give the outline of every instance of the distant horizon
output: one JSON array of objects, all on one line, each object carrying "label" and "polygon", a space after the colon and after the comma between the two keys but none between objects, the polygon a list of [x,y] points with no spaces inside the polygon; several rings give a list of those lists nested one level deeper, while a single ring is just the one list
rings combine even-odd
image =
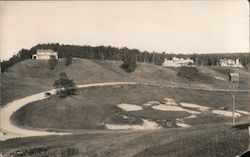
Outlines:
[{"label": "distant horizon", "polygon": [[27,1],[0,1],[0,60],[7,60],[22,49],[29,49],[39,43],[58,43],[68,45],[110,46],[119,48],[126,47],[130,49],[137,49],[141,51],[156,52],[162,52],[178,54],[208,54],[231,53],[249,53],[249,3],[245,0],[217,1],[202,1],[80,1],[41,1],[37,2]]}]

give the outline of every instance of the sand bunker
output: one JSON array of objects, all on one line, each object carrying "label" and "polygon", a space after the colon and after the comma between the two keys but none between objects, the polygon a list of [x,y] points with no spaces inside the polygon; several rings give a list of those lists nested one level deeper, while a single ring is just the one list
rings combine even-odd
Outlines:
[{"label": "sand bunker", "polygon": [[188,116],[182,119],[188,119],[197,118],[197,116],[195,115],[192,115]]},{"label": "sand bunker", "polygon": [[105,125],[107,129],[112,130],[128,130],[126,129],[135,130],[148,130],[159,129],[162,127],[158,126],[158,124],[156,123],[145,119],[141,119],[143,120],[143,124],[141,125],[127,125],[111,124],[107,124]]},{"label": "sand bunker", "polygon": [[190,125],[183,123],[177,122],[176,125],[180,127],[186,128],[191,127]]},{"label": "sand bunker", "polygon": [[176,121],[183,122],[185,121],[183,120],[196,118],[198,117],[195,115],[191,115],[183,118],[177,118]]},{"label": "sand bunker", "polygon": [[175,106],[169,106],[162,104],[156,106],[152,106],[153,109],[165,111],[182,111],[187,112],[191,114],[200,114],[200,112],[191,110],[185,109],[181,107]]},{"label": "sand bunker", "polygon": [[118,107],[125,111],[134,111],[143,110],[143,108],[142,107],[137,105],[131,104],[122,103],[122,104],[117,105]]},{"label": "sand bunker", "polygon": [[250,112],[245,111],[241,110],[237,110],[235,111],[241,114],[250,115]]},{"label": "sand bunker", "polygon": [[221,80],[225,81],[226,80],[222,77],[218,76],[214,76],[215,79]]},{"label": "sand bunker", "polygon": [[209,107],[199,105],[190,103],[182,103],[184,102],[180,103],[181,106],[186,107],[192,108],[196,108],[202,111],[210,110],[209,109]]},{"label": "sand bunker", "polygon": [[[213,110],[212,113],[224,116],[228,117],[232,117],[232,112],[231,111],[217,110]],[[234,115],[235,117],[239,117],[242,115],[239,113],[235,112]]]},{"label": "sand bunker", "polygon": [[161,103],[157,101],[156,101],[149,101],[146,103],[142,105],[147,106],[157,105]]},{"label": "sand bunker", "polygon": [[168,105],[174,106],[178,104],[173,100],[175,99],[168,98],[164,98],[165,102],[166,100],[165,104]]}]

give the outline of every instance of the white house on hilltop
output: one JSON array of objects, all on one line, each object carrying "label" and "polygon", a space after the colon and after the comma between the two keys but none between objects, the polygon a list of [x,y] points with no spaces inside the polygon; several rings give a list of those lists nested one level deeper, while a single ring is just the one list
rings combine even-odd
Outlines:
[{"label": "white house on hilltop", "polygon": [[235,59],[237,60],[227,59],[225,58],[220,60],[220,65],[223,67],[243,67],[239,61],[239,58]]},{"label": "white house on hilltop", "polygon": [[193,60],[189,58],[186,59],[174,57],[173,58],[172,60],[169,60],[166,58],[162,65],[162,66],[177,67],[186,66],[190,66],[194,65],[194,61]]},{"label": "white house on hilltop", "polygon": [[49,59],[52,57],[50,56],[54,56],[57,60],[58,58],[58,52],[52,51],[54,50],[46,49],[47,50],[43,49],[38,49],[35,55],[34,53],[32,56],[32,59]]}]

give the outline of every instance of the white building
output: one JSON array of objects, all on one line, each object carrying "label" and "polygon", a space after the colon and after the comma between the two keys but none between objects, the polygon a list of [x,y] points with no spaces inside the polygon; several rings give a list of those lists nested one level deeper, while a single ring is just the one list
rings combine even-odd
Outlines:
[{"label": "white building", "polygon": [[194,65],[194,61],[193,60],[189,58],[186,59],[174,57],[173,58],[172,60],[169,60],[166,58],[163,64],[162,65],[162,66],[177,67],[186,66],[190,66]]},{"label": "white building", "polygon": [[239,61],[238,57],[236,60],[228,59],[225,58],[220,60],[220,65],[224,67],[243,67]]},{"label": "white building", "polygon": [[58,52],[52,51],[54,50],[46,49],[47,50],[43,49],[38,49],[35,55],[34,53],[32,56],[32,59],[50,59],[51,56],[54,56],[57,60],[58,58]]}]

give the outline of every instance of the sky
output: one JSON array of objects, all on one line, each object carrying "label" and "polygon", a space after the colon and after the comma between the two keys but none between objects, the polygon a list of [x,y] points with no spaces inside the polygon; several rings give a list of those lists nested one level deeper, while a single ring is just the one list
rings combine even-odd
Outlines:
[{"label": "sky", "polygon": [[19,1],[14,2],[10,1],[0,2],[0,59],[4,60],[9,58],[23,48],[29,49],[39,43],[53,43],[96,46],[100,45],[120,47],[136,48],[142,50],[171,53],[221,53],[244,52],[249,52],[249,5],[247,0],[241,0],[199,1],[194,1],[95,1],[75,1],[71,2],[67,1],[42,1],[38,2],[26,1],[25,2]]}]

